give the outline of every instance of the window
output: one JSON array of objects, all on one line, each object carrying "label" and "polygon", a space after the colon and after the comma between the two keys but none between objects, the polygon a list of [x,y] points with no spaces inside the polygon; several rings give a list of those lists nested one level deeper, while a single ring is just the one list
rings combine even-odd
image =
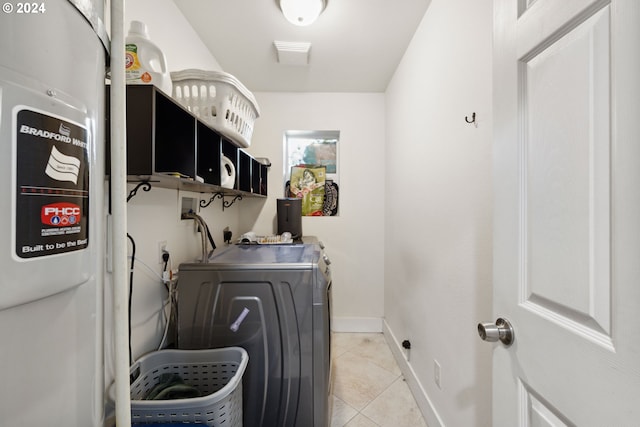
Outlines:
[{"label": "window", "polygon": [[285,160],[284,158],[285,197],[303,197],[303,215],[320,216],[335,216],[338,212],[338,185],[339,181],[338,152],[339,131],[290,131],[285,132],[284,141]]}]

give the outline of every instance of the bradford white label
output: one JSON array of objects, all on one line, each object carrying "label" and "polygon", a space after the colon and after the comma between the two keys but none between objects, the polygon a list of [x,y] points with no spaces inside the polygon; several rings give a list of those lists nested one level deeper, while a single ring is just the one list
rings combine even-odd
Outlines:
[{"label": "bradford white label", "polygon": [[86,128],[70,121],[34,110],[22,109],[15,114],[16,136],[15,146],[16,152],[16,203],[15,252],[18,257],[27,259],[81,250],[86,248],[88,244],[89,210],[89,134]]}]

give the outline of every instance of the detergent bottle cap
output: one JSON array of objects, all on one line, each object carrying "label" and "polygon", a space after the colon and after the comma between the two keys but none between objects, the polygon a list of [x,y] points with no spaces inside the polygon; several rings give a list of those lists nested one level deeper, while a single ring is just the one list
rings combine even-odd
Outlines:
[{"label": "detergent bottle cap", "polygon": [[146,24],[140,21],[135,21],[135,20],[130,23],[129,35],[133,35],[143,37],[148,39],[149,37],[147,28]]}]

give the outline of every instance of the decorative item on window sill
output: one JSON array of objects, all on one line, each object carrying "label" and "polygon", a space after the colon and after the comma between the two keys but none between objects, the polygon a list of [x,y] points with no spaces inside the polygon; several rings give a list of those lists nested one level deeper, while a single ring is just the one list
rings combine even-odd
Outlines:
[{"label": "decorative item on window sill", "polygon": [[[326,180],[324,187],[324,198],[322,211],[322,215],[316,215],[319,216],[337,216],[338,212],[339,190],[339,185],[332,180]],[[285,187],[285,197],[296,197],[290,190],[290,181],[287,181]]]},{"label": "decorative item on window sill", "polygon": [[291,168],[290,191],[290,197],[301,199],[302,203],[302,216],[323,216],[323,208],[325,191],[326,173],[326,166],[308,165],[300,164]]},{"label": "decorative item on window sill", "polygon": [[333,180],[327,180],[325,183],[325,197],[323,209],[323,216],[336,216],[338,211],[338,201],[339,189],[337,183],[333,182]]}]

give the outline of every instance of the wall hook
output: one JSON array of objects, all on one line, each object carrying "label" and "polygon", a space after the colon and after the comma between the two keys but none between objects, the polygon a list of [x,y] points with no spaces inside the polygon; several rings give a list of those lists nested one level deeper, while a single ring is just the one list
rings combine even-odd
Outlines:
[{"label": "wall hook", "polygon": [[465,116],[465,121],[470,124],[472,124],[476,122],[476,114],[474,111],[472,114],[471,120],[469,120],[468,116]]}]

